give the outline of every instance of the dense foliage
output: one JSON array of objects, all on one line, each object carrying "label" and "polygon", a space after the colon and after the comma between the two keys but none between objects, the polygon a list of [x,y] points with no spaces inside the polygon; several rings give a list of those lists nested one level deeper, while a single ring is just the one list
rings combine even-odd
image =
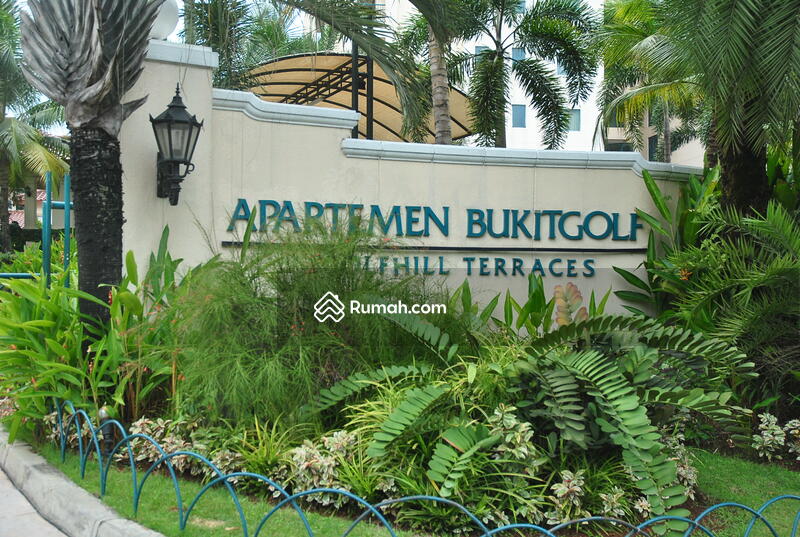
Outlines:
[{"label": "dense foliage", "polygon": [[[733,404],[732,385],[751,374],[752,365],[739,350],[723,341],[652,319],[605,315],[606,296],[584,300],[576,285],[557,286],[553,297],[546,296],[541,278],[531,277],[526,300],[497,296],[482,307],[474,303],[467,282],[449,296],[420,277],[395,277],[372,270],[363,256],[378,256],[394,245],[351,229],[317,230],[300,234],[246,236],[241,250],[231,257],[216,258],[177,277],[180,261],[168,256],[167,233],[142,276],[131,254],[126,259],[127,277],[108,293],[109,323],[102,331],[81,321],[75,305],[82,294],[56,282],[49,291],[39,282],[18,282],[1,298],[4,317],[2,371],[17,407],[14,428],[25,418],[43,418],[52,397],[71,399],[94,411],[104,405],[172,450],[193,449],[207,453],[221,468],[267,474],[297,491],[313,487],[342,487],[373,501],[405,495],[436,495],[457,500],[492,525],[520,520],[553,523],[591,514],[605,514],[634,519],[648,515],[685,513],[680,506],[694,494],[695,473],[682,442],[693,421],[715,422],[721,433],[748,440],[747,411]],[[367,302],[447,302],[448,313],[428,317],[387,313],[380,317],[349,316],[337,325],[314,322],[312,305],[328,289],[336,289],[344,301],[354,298]],[[396,508],[392,515],[403,525],[429,531],[466,527],[462,513],[449,507],[421,502]],[[316,495],[306,500],[339,509],[351,508],[343,497]],[[202,469],[188,459],[176,462],[180,470],[203,477]],[[160,456],[141,441],[139,461],[155,460]],[[271,494],[252,484],[254,493]]]}]

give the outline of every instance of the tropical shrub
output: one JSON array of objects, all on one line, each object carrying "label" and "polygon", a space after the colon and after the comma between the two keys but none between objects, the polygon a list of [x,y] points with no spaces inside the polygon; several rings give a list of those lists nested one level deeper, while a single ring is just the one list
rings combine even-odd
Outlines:
[{"label": "tropical shrub", "polygon": [[796,216],[776,202],[771,202],[764,216],[744,217],[732,210],[712,208],[702,221],[704,238],[703,244],[685,248],[669,257],[667,261],[687,275],[681,282],[674,303],[674,317],[713,336],[735,342],[755,364],[760,377],[759,386],[752,386],[752,392],[742,395],[755,403],[770,397],[784,397],[784,407],[789,403],[789,394],[798,392],[800,386],[796,372],[800,370],[800,303],[797,299],[800,294],[800,225]]},{"label": "tropical shrub", "polygon": [[[263,420],[296,423],[301,419],[298,409],[318,394],[320,387],[326,387],[360,370],[372,370],[383,364],[409,364],[415,354],[424,355],[431,350],[389,322],[373,316],[347,315],[337,324],[318,322],[314,317],[314,304],[328,292],[335,292],[346,305],[352,298],[368,302],[379,300],[424,303],[446,302],[447,296],[420,278],[380,273],[366,264],[365,259],[391,255],[390,245],[355,229],[326,230],[321,228],[302,233],[263,233],[252,237],[232,259],[218,258],[198,271],[173,305],[177,334],[181,348],[179,368],[186,380],[181,383],[180,398],[185,411],[250,422],[254,414]],[[458,333],[458,319],[440,315],[430,317]]]},{"label": "tropical shrub", "polygon": [[[8,390],[18,410],[11,424],[12,437],[25,419],[33,428],[41,417],[52,411],[54,400],[71,400],[75,405],[94,412],[105,406],[111,413],[134,421],[149,404],[151,410],[166,399],[159,390],[168,379],[172,379],[171,391],[174,395],[178,375],[170,317],[161,314],[178,287],[176,273],[180,260],[172,260],[167,251],[168,230],[165,230],[158,253],[151,256],[149,269],[140,282],[132,253],[126,257],[128,274],[119,287],[108,289],[108,302],[103,302],[71,287],[77,279],[74,259],[66,272],[56,261],[59,250],[55,250],[52,280],[49,289],[43,277],[32,280],[7,280],[0,299],[0,390]],[[109,311],[110,323],[100,325],[81,315],[78,306],[79,300],[90,300]],[[34,271],[41,268],[41,249],[35,248],[22,253],[15,262]]]},{"label": "tropical shrub", "polygon": [[766,458],[769,462],[774,459],[781,460],[786,455],[800,461],[800,420],[796,419],[790,420],[781,428],[776,417],[768,413],[759,414],[758,434],[752,435],[752,442],[751,446],[757,453],[759,457]]},{"label": "tropical shrub", "polygon": [[96,409],[107,403],[121,404],[124,379],[118,370],[124,359],[116,339],[107,337],[82,320],[77,308],[79,298],[90,299],[86,294],[64,286],[62,278],[55,278],[48,290],[44,279],[34,280],[11,280],[4,283],[5,289],[0,295],[0,369],[0,390],[8,389],[17,409],[13,416],[10,431],[12,439],[24,418],[32,428],[45,415],[51,411],[51,398],[68,399],[80,404],[89,404]]}]

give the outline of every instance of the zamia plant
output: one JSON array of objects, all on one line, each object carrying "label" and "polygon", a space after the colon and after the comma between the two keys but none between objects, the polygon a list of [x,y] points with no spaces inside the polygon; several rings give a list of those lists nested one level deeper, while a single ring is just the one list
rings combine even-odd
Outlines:
[{"label": "zamia plant", "polygon": [[374,458],[379,458],[385,455],[387,446],[398,437],[410,426],[440,397],[448,391],[449,387],[445,385],[430,385],[419,388],[412,388],[407,391],[403,400],[380,426],[380,430],[374,433],[373,439],[367,449],[366,454]]},{"label": "zamia plant", "polygon": [[372,371],[356,373],[326,389],[321,390],[317,401],[311,404],[311,409],[318,412],[330,408],[378,383],[389,379],[402,378],[425,374],[431,368],[423,366],[394,366],[384,367]]},{"label": "zamia plant", "polygon": [[[734,411],[740,410],[727,404],[732,394],[714,390],[724,385],[724,380],[751,369],[740,352],[726,343],[677,327],[667,327],[652,319],[608,316],[593,318],[569,324],[530,342],[527,357],[516,364],[510,373],[526,399],[517,404],[527,409],[532,420],[548,420],[557,430],[561,438],[583,450],[600,447],[610,442],[621,449],[623,459],[636,478],[635,484],[646,497],[656,515],[685,516],[689,512],[675,508],[686,501],[685,490],[677,481],[677,468],[666,449],[648,411],[652,409],[689,409],[728,425],[736,425]],[[681,524],[666,523],[669,529],[681,529]]]},{"label": "zamia plant", "polygon": [[425,473],[431,480],[439,486],[439,494],[445,498],[452,496],[457,489],[460,481],[471,464],[473,458],[476,454],[493,446],[500,440],[500,436],[490,434],[488,428],[482,425],[462,426],[449,428],[442,435],[442,441],[438,443],[428,464],[429,470]]},{"label": "zamia plant", "polygon": [[418,315],[410,313],[385,313],[383,316],[417,338],[425,345],[436,355],[443,359],[445,362],[449,362],[458,351],[458,344],[450,344],[450,336],[422,317]]}]

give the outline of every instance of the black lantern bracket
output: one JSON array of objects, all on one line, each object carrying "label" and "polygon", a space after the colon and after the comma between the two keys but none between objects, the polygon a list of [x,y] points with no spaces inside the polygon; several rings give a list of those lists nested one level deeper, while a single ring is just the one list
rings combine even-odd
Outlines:
[{"label": "black lantern bracket", "polygon": [[181,98],[179,84],[172,101],[164,112],[154,118],[150,116],[158,148],[157,161],[157,176],[156,195],[160,198],[168,198],[171,206],[177,205],[181,188],[181,184],[187,175],[195,169],[192,159],[203,123],[197,120],[196,116],[189,114]]}]

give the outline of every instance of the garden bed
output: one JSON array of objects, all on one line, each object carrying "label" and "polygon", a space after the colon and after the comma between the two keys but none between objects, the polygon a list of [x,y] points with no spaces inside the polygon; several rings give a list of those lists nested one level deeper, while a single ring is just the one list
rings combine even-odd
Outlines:
[{"label": "garden bed", "polygon": [[[222,489],[212,490],[198,505],[183,533],[178,529],[177,508],[172,482],[167,476],[157,473],[152,476],[143,492],[138,516],[133,515],[130,471],[125,467],[114,467],[108,476],[108,494],[102,499],[119,513],[169,537],[221,537],[241,534],[241,525],[228,493]],[[731,502],[757,507],[769,498],[787,494],[800,495],[800,473],[774,464],[762,464],[700,450],[692,450],[699,471],[697,499],[688,506],[694,516],[716,503]],[[86,490],[94,494],[99,490],[99,473],[94,462],[88,462],[85,479],[80,480],[78,455],[69,454],[63,464],[55,447],[46,444],[40,451],[45,458]],[[706,524],[718,537],[742,537],[750,519],[746,514],[726,508],[710,516]],[[307,533],[295,512],[287,507],[278,512],[265,528],[265,535],[280,535],[284,537],[306,537]],[[769,507],[764,513],[780,536],[790,536],[794,519],[800,511],[800,502],[784,501]],[[316,536],[341,536],[354,519],[305,510]],[[242,504],[251,532],[260,518],[274,505],[267,501],[241,495]],[[372,523],[362,523],[350,534],[357,537],[387,536],[386,530]],[[185,502],[201,489],[200,483],[190,480],[180,480]],[[752,537],[770,537],[770,532],[760,523],[752,533]],[[398,530],[397,537],[409,537],[422,534]]]}]

